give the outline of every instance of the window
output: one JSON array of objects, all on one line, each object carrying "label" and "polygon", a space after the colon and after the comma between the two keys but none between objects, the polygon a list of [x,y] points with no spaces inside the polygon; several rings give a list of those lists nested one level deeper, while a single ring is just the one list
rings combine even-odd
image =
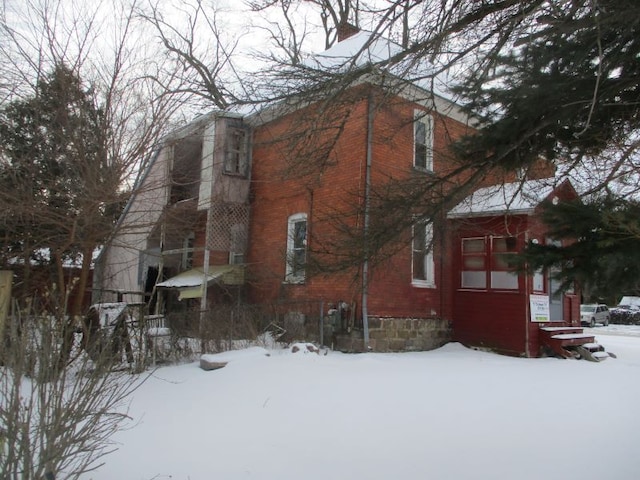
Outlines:
[{"label": "window", "polygon": [[515,258],[517,243],[517,239],[511,236],[509,237],[492,237],[492,258],[491,281],[491,288],[498,289],[518,289],[518,276],[515,270]]},{"label": "window", "polygon": [[244,254],[242,253],[233,252],[229,252],[229,264],[232,265],[240,265],[244,263]]},{"label": "window", "polygon": [[421,170],[433,171],[433,116],[427,115],[421,110],[414,111],[414,167]]},{"label": "window", "polygon": [[186,270],[191,269],[193,265],[193,252],[194,248],[195,236],[193,232],[190,232],[187,237],[183,238],[183,245],[181,263],[181,269]]},{"label": "window", "polygon": [[288,222],[288,230],[286,260],[286,281],[293,283],[303,283],[305,279],[305,275],[307,247],[307,214],[303,213],[299,213],[289,217]]},{"label": "window", "polygon": [[420,222],[413,226],[412,255],[412,285],[435,287],[435,273],[432,242],[433,244],[433,225],[430,223]]},{"label": "window", "polygon": [[248,139],[248,131],[239,120],[229,120],[227,126],[227,130],[225,142],[224,173],[233,175],[246,176],[248,171],[249,156]]},{"label": "window", "polygon": [[502,290],[515,290],[519,289],[518,275],[515,269],[515,256],[517,252],[517,237],[491,237],[462,238],[462,267],[461,284],[462,288],[486,289],[487,288]]},{"label": "window", "polygon": [[464,288],[474,288],[483,289],[487,287],[486,270],[486,246],[485,237],[479,238],[468,238],[462,239],[462,271],[461,286]]},{"label": "window", "polygon": [[229,264],[235,265],[244,263],[244,253],[246,249],[247,237],[247,227],[243,224],[235,224],[230,227],[229,232]]},{"label": "window", "polygon": [[545,279],[543,270],[538,270],[533,273],[533,290],[536,292],[545,292]]}]

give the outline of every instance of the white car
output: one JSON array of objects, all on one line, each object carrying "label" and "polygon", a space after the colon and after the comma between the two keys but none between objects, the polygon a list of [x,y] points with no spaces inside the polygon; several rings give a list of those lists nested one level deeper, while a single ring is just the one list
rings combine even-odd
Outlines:
[{"label": "white car", "polygon": [[580,306],[581,324],[593,327],[598,323],[607,326],[610,320],[610,313],[607,305],[601,304],[583,304]]}]

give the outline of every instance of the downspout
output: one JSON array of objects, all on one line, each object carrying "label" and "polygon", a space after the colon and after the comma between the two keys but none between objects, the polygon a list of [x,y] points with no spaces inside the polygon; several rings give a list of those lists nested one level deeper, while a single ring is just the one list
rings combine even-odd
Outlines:
[{"label": "downspout", "polygon": [[[530,343],[530,317],[531,319],[530,303],[531,287],[529,274],[525,273],[524,275],[525,303],[525,354],[526,358],[531,358]],[[529,238],[528,232],[525,232],[525,245],[528,244]],[[529,227],[527,225],[527,230]]]},{"label": "downspout", "polygon": [[362,270],[362,315],[364,342],[365,349],[370,351],[370,344],[368,318],[368,288],[369,262],[368,258],[369,252],[368,240],[369,226],[371,177],[372,155],[373,126],[374,104],[371,91],[368,96],[366,151],[365,186],[364,199],[364,260]]}]

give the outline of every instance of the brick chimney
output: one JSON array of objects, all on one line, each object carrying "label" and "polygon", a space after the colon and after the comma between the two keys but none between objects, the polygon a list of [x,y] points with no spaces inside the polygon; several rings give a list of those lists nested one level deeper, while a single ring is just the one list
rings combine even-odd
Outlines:
[{"label": "brick chimney", "polygon": [[337,28],[337,37],[338,43],[349,38],[359,32],[360,30],[359,28],[346,21],[340,23]]}]

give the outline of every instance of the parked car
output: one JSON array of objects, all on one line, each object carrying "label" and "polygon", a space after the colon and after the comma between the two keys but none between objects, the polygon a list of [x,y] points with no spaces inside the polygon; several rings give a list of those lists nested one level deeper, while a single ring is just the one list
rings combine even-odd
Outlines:
[{"label": "parked car", "polygon": [[607,326],[610,320],[610,313],[607,305],[601,304],[583,304],[580,306],[581,324],[593,327],[598,323]]},{"label": "parked car", "polygon": [[634,296],[624,296],[616,307],[611,308],[610,312],[612,323],[632,325],[635,324],[640,324],[640,297]]}]

